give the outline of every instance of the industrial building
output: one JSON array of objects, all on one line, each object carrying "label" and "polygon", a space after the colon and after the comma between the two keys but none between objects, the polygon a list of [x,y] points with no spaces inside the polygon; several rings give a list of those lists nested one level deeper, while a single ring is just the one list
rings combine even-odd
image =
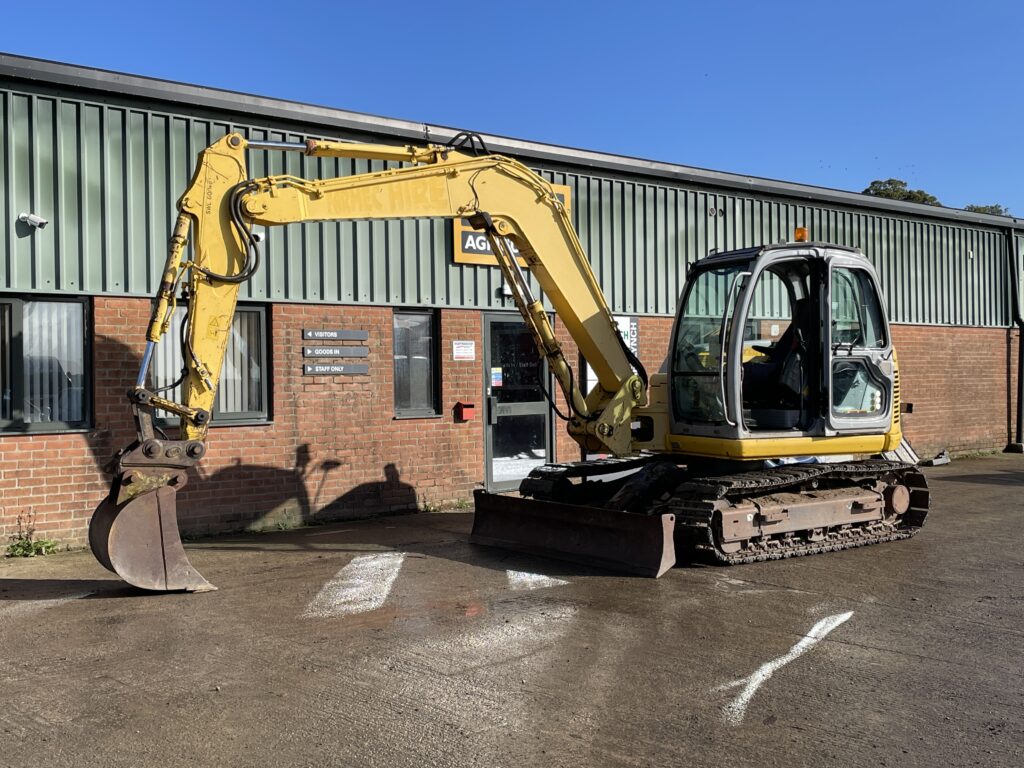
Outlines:
[{"label": "industrial building", "polygon": [[[206,459],[182,496],[179,519],[186,532],[272,527],[468,501],[473,488],[512,489],[536,463],[579,457],[544,400],[533,347],[481,239],[464,223],[433,220],[296,225],[263,231],[264,265],[242,292]],[[103,464],[135,435],[125,392],[134,381],[175,212],[198,151],[232,130],[263,142],[328,138],[386,143],[445,142],[453,129],[0,54],[0,535],[13,532],[19,513],[33,512],[39,532],[69,544],[83,544],[90,514],[107,490]],[[875,263],[883,283],[901,366],[902,399],[915,405],[902,427],[919,452],[993,450],[1016,441],[1023,220],[867,197],[858,194],[487,135],[488,149],[510,155],[536,169],[564,193],[583,245],[628,341],[648,368],[660,368],[687,265],[710,252],[787,240],[796,226],[807,227],[814,239],[858,247]],[[376,161],[317,159],[262,150],[251,155],[251,174],[285,173],[313,178],[384,168]],[[171,383],[181,363],[170,343],[154,364],[158,383]]]}]

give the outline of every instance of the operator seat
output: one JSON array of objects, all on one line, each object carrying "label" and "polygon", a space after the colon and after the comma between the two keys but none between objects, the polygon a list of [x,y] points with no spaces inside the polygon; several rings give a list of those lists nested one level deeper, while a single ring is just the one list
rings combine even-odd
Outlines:
[{"label": "operator seat", "polygon": [[745,406],[778,407],[792,402],[795,394],[799,400],[804,388],[803,370],[806,357],[806,325],[810,301],[803,299],[795,301],[792,321],[774,345],[764,348],[754,347],[763,353],[763,357],[743,364],[743,398]]}]

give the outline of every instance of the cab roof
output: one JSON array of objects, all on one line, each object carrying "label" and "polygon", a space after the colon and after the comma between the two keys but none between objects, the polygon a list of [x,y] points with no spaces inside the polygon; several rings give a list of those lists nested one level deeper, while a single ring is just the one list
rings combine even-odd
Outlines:
[{"label": "cab roof", "polygon": [[[790,242],[764,245],[712,254],[697,260],[696,264],[701,266],[743,259],[752,259],[772,250],[786,250],[803,251],[811,249],[821,251],[825,250],[842,251],[852,256],[866,258],[859,248],[855,248],[819,241],[810,242]],[[825,254],[818,253],[819,258]]]}]

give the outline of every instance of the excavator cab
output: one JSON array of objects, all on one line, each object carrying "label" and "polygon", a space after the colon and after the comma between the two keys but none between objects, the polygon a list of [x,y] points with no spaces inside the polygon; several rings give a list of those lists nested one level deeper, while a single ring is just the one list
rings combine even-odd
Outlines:
[{"label": "excavator cab", "polygon": [[[679,552],[733,564],[809,554],[911,537],[921,527],[928,510],[928,490],[924,477],[911,465],[878,456],[898,447],[901,437],[896,359],[872,263],[856,250],[819,243],[796,242],[717,254],[700,261],[690,271],[679,307],[666,365],[652,382],[652,401],[636,411],[635,444],[649,453],[603,467],[592,461],[536,469],[520,488],[522,499],[505,500],[479,493],[477,509],[503,522],[504,546],[659,576]],[[602,479],[604,469],[634,470],[627,478]]]},{"label": "excavator cab", "polygon": [[[755,460],[804,455],[878,453],[893,449],[900,439],[894,352],[873,265],[856,250],[816,243],[793,243],[718,254],[698,262],[690,273],[673,334],[671,360],[671,435],[677,449],[698,455]],[[850,435],[853,440],[822,440]]]}]

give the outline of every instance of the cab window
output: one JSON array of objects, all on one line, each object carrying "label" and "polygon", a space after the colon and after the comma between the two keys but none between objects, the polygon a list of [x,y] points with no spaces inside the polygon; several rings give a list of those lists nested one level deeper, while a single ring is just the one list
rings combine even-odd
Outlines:
[{"label": "cab window", "polygon": [[832,270],[831,291],[831,347],[833,358],[831,378],[831,398],[833,414],[844,418],[875,418],[884,414],[888,406],[888,385],[867,358],[853,354],[854,350],[884,349],[887,345],[886,329],[878,296],[873,281],[864,269],[837,267]]},{"label": "cab window", "polygon": [[860,269],[839,267],[832,270],[831,311],[831,342],[834,348],[842,347],[861,348],[885,348],[887,341],[881,308],[872,280],[866,271]]},{"label": "cab window", "polygon": [[720,423],[725,420],[722,396],[725,352],[728,348],[731,322],[725,322],[725,338],[721,338],[723,322],[731,311],[731,301],[739,286],[738,281],[747,268],[748,262],[739,262],[716,268],[709,268],[693,276],[682,306],[676,328],[675,345],[672,356],[673,388],[673,400],[676,417],[682,421],[704,423]]}]

